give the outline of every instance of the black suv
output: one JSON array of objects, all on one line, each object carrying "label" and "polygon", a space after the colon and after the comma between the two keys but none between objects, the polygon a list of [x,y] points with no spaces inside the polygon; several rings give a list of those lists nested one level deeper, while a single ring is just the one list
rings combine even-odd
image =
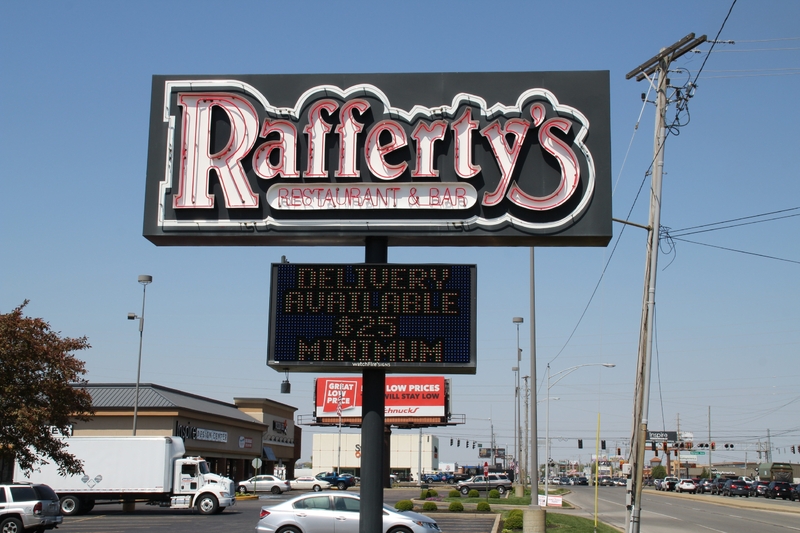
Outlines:
[{"label": "black suv", "polygon": [[732,497],[736,495],[740,496],[744,496],[749,498],[750,492],[750,487],[748,482],[741,480],[727,480],[722,490],[722,495]]},{"label": "black suv", "polygon": [[779,497],[785,500],[789,499],[791,496],[791,487],[790,483],[781,481],[772,481],[767,486],[764,492],[765,497],[775,499]]},{"label": "black suv", "polygon": [[63,518],[61,514],[58,496],[49,486],[41,484],[16,484],[0,484],[0,531],[7,533],[21,533],[26,530],[41,531],[55,528],[62,523]]}]

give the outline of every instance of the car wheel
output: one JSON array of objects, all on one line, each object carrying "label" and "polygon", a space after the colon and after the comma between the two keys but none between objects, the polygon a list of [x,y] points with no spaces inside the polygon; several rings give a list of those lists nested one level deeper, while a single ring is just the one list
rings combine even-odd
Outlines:
[{"label": "car wheel", "polygon": [[321,486],[316,484],[312,487],[312,488],[314,492],[318,492],[322,490]]},{"label": "car wheel", "polygon": [[505,494],[506,490],[507,489],[503,486],[498,486],[497,489],[498,493],[501,495]]},{"label": "car wheel", "polygon": [[277,533],[302,533],[299,529],[293,526],[288,526],[278,530]]},{"label": "car wheel", "polygon": [[18,519],[14,517],[9,517],[2,521],[0,526],[0,530],[4,533],[23,533],[24,530],[22,522]]},{"label": "car wheel", "polygon": [[413,533],[410,529],[401,526],[390,530],[386,533]]},{"label": "car wheel", "polygon": [[340,490],[347,490],[347,484],[343,481],[341,481],[337,483],[337,488]]},{"label": "car wheel", "polygon": [[73,516],[79,514],[81,511],[81,503],[80,499],[76,496],[71,495],[67,495],[60,498],[60,503],[61,513],[66,516]]},{"label": "car wheel", "polygon": [[469,488],[467,487],[462,487],[460,490],[461,494],[466,496],[467,495],[469,494]]},{"label": "car wheel", "polygon": [[196,503],[197,510],[201,514],[207,515],[214,514],[217,512],[219,506],[218,501],[216,497],[210,494],[202,494],[198,499]]},{"label": "car wheel", "polygon": [[273,486],[271,489],[271,493],[276,495],[281,494],[282,491],[281,490],[279,486]]}]

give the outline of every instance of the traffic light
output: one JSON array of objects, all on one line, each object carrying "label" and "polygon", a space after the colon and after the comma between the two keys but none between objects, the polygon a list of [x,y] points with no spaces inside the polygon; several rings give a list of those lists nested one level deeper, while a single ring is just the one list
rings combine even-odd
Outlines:
[{"label": "traffic light", "polygon": [[617,456],[621,456],[621,448],[618,447],[617,450],[616,454]]},{"label": "traffic light", "polygon": [[668,444],[665,440],[665,442],[663,442],[663,449],[666,455],[669,451]]},{"label": "traffic light", "polygon": [[711,442],[711,449],[712,451],[715,450],[715,442]]},{"label": "traffic light", "polygon": [[460,447],[460,439],[458,439],[457,442],[457,447]]},{"label": "traffic light", "polygon": [[690,449],[692,449],[693,445],[692,441],[687,443],[687,448]]},{"label": "traffic light", "polygon": [[724,448],[727,449],[734,449],[734,444],[726,443],[725,445],[724,443]]},{"label": "traffic light", "polygon": [[475,443],[476,445],[475,441],[473,441],[472,446],[473,450],[475,447]]},{"label": "traffic light", "polygon": [[791,453],[794,454],[795,454],[795,447],[793,444],[791,447]]},{"label": "traffic light", "polygon": [[605,440],[601,440],[601,448],[602,450],[606,450],[606,442]]},{"label": "traffic light", "polygon": [[[583,441],[582,439],[578,439],[578,448],[581,449],[583,448]],[[794,445],[792,448],[794,454]]]},{"label": "traffic light", "polygon": [[453,444],[453,438],[451,438],[450,441],[450,446],[454,445]]},{"label": "traffic light", "polygon": [[465,447],[468,448],[469,448],[469,442],[467,439]]}]

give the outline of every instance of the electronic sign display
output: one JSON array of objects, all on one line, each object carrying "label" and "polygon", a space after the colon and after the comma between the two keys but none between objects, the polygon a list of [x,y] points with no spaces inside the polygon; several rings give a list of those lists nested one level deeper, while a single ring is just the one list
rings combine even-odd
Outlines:
[{"label": "electronic sign display", "polygon": [[404,264],[304,264],[279,263],[272,265],[268,354],[268,364],[276,370],[316,372],[361,372],[369,368],[380,368],[389,373],[425,373],[440,372],[472,374],[476,373],[476,265]]}]

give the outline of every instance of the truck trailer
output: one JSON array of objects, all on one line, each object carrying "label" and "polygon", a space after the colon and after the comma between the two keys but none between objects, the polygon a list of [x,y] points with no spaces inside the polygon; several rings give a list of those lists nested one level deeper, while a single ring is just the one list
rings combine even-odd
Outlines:
[{"label": "truck trailer", "polygon": [[232,480],[210,472],[207,462],[199,457],[185,457],[185,446],[181,437],[73,437],[65,438],[69,452],[83,462],[83,474],[62,476],[58,474],[57,467],[52,461],[27,472],[15,465],[14,482],[48,484],[59,497],[62,515],[74,515],[89,513],[96,503],[123,503],[131,506],[138,502],[178,509],[195,508],[200,514],[216,514],[235,504],[234,484]]}]

